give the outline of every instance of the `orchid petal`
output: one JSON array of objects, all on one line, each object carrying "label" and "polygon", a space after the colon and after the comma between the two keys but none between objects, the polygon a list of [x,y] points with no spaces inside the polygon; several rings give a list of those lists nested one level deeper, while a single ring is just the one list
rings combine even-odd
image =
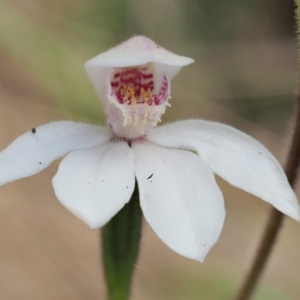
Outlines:
[{"label": "orchid petal", "polygon": [[280,211],[300,222],[300,211],[297,199],[289,184],[285,174],[281,166],[271,153],[261,144],[256,140],[244,133],[226,125],[200,120],[188,120],[165,125],[149,133],[148,139],[151,141],[163,146],[173,147],[187,149],[197,152],[204,161],[206,161],[213,171],[233,185],[261,198],[265,201],[271,204]]},{"label": "orchid petal", "polygon": [[60,165],[57,173],[53,179],[52,183],[57,197],[61,203],[75,215],[86,223],[92,228],[97,228],[102,226],[106,223],[129,201],[134,189],[135,182],[134,169],[134,161],[133,154],[129,146],[124,142],[107,142],[96,148],[76,151],[69,154],[64,158]]},{"label": "orchid petal", "polygon": [[135,36],[122,43],[95,57],[87,62],[87,66],[92,65],[96,65],[102,67],[108,67],[112,68],[117,67],[125,67],[141,65],[145,64],[149,62],[154,62],[166,65],[178,67],[182,67],[187,65],[193,62],[193,59],[186,57],[177,55],[159,46],[150,39],[146,37],[142,36]]},{"label": "orchid petal", "polygon": [[39,172],[46,168],[50,163],[59,158],[74,150],[87,148],[99,145],[111,137],[106,129],[98,126],[68,121],[61,121],[59,122],[54,122],[40,126],[31,130],[18,138],[9,146],[0,153],[0,185],[25,177],[30,176]]},{"label": "orchid petal", "polygon": [[156,233],[168,246],[176,252],[184,256],[201,261],[203,261],[207,253],[217,240],[220,234],[225,216],[223,197],[215,181],[213,174],[207,165],[196,154],[186,151],[166,148],[147,142],[142,143],[133,143],[132,148],[135,156],[136,166],[136,175],[139,187],[141,207],[143,211],[145,218]]}]

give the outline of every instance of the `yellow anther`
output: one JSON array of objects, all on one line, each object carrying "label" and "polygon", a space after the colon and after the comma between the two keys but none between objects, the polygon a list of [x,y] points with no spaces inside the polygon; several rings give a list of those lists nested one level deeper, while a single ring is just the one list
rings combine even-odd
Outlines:
[{"label": "yellow anther", "polygon": [[170,107],[171,107],[171,105],[168,101],[166,105]]},{"label": "yellow anther", "polygon": [[135,105],[137,102],[137,101],[134,95],[135,95],[135,92],[133,88],[125,85],[123,85],[123,86],[120,90],[121,97],[122,95],[126,104],[131,104],[133,102]]},{"label": "yellow anther", "polygon": [[153,102],[154,98],[150,89],[149,87],[147,91],[144,91],[146,90],[142,87],[140,91],[141,91],[141,96],[144,101],[145,104],[148,103],[149,99],[150,98]]},{"label": "yellow anther", "polygon": [[125,94],[125,96],[130,97],[131,95],[131,97],[135,95],[135,92],[133,88],[128,86],[126,89]]}]

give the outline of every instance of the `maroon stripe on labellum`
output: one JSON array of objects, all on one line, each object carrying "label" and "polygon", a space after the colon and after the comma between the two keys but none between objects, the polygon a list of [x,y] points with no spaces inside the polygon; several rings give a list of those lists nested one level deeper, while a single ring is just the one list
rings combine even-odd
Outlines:
[{"label": "maroon stripe on labellum", "polygon": [[117,92],[113,90],[112,90],[111,94],[116,97],[118,101],[120,104],[124,104],[124,100],[122,96]]},{"label": "maroon stripe on labellum", "polygon": [[120,87],[119,86],[119,82],[111,82],[111,86],[114,88]]},{"label": "maroon stripe on labellum", "polygon": [[142,74],[142,78],[144,79],[148,79],[153,78],[153,74],[149,73],[151,74]]},{"label": "maroon stripe on labellum", "polygon": [[131,78],[127,79],[123,79],[123,77],[120,82],[122,86],[122,84],[124,84],[128,85],[130,83],[134,84],[140,82],[139,80],[135,80]]},{"label": "maroon stripe on labellum", "polygon": [[151,85],[144,85],[142,86],[147,93],[148,89],[149,89],[151,93],[153,89],[153,86]]},{"label": "maroon stripe on labellum", "polygon": [[149,82],[145,81],[147,82],[143,81],[142,86],[146,86],[147,84],[147,86],[154,85],[154,82],[152,81],[147,81]]},{"label": "maroon stripe on labellum", "polygon": [[168,82],[166,77],[164,75],[162,86],[160,91],[159,94],[154,96],[155,98],[155,105],[159,105],[164,103],[164,102],[168,100]]},{"label": "maroon stripe on labellum", "polygon": [[142,80],[141,83],[141,85],[148,85],[153,84],[153,81],[151,80]]}]

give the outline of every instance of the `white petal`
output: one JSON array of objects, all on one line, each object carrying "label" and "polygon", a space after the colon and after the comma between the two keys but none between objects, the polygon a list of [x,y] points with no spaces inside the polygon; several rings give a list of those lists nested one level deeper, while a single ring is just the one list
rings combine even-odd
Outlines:
[{"label": "white petal", "polygon": [[134,161],[133,154],[129,146],[124,142],[108,142],[93,149],[89,149],[76,151],[69,154],[65,157],[60,165],[57,173],[53,179],[52,183],[57,197],[63,205],[92,228],[97,228],[102,226],[106,223],[129,201],[134,189],[135,180],[134,171]]},{"label": "white petal", "polygon": [[128,40],[89,60],[86,64],[87,68],[90,65],[96,65],[102,67],[126,67],[140,65],[145,64],[149,62],[155,62],[166,65],[173,66],[181,67],[189,64],[193,62],[193,59],[186,57],[177,55],[159,46],[150,39],[146,37],[142,36],[134,36]]},{"label": "white petal", "polygon": [[186,151],[166,148],[150,143],[147,142],[143,143],[133,143],[132,148],[135,155],[136,165],[136,175],[139,188],[141,205],[145,218],[156,233],[171,249],[184,256],[201,261],[203,261],[208,252],[217,240],[222,229],[225,213],[223,197],[215,181],[213,174],[207,165],[196,154]]},{"label": "white petal", "polygon": [[161,145],[165,146],[188,149],[195,151],[207,162],[213,171],[233,185],[255,195],[268,202],[282,212],[299,221],[300,221],[300,211],[297,199],[287,180],[286,176],[282,168],[278,162],[266,148],[256,140],[242,132],[235,129],[229,126],[201,120],[188,120],[169,124],[156,129],[149,133],[148,139]]},{"label": "white petal", "polygon": [[18,138],[9,146],[0,153],[0,185],[25,177],[30,176],[39,172],[45,168],[56,159],[65,155],[73,150],[88,148],[98,145],[110,139],[110,136],[106,129],[98,126],[68,121],[60,121],[46,124],[36,128],[34,133],[31,130]]}]

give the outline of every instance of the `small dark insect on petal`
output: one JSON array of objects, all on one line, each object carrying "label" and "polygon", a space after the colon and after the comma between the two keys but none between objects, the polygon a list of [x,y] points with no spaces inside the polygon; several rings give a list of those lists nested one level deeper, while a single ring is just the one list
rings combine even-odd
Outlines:
[{"label": "small dark insect on petal", "polygon": [[32,133],[36,133],[36,128],[32,128],[31,132],[32,130]]},{"label": "small dark insect on petal", "polygon": [[147,179],[151,179],[154,174],[154,173],[150,175]]},{"label": "small dark insect on petal", "polygon": [[42,162],[39,162],[39,164],[42,164]]}]

